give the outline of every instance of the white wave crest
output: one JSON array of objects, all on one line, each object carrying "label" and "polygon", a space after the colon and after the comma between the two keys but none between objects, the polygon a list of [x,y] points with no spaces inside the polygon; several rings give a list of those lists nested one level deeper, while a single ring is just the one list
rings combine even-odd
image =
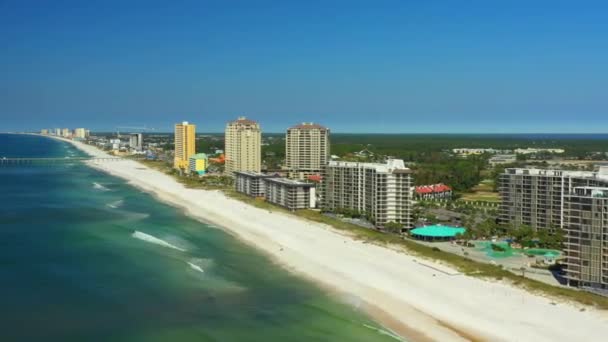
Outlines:
[{"label": "white wave crest", "polygon": [[183,252],[187,251],[184,249],[179,247],[172,244],[168,242],[153,236],[139,231],[135,231],[132,235],[132,237],[148,242],[162,246],[178,250]]},{"label": "white wave crest", "polygon": [[363,326],[367,328],[375,331],[382,335],[384,335],[392,338],[398,341],[406,342],[405,341],[401,336],[400,336],[394,332],[378,328],[367,324],[363,324]]},{"label": "white wave crest", "polygon": [[93,182],[93,188],[99,190],[106,191],[110,190],[108,188],[96,182]]},{"label": "white wave crest", "polygon": [[193,269],[199,272],[204,273],[204,270],[199,266],[191,262],[187,262],[188,265]]},{"label": "white wave crest", "polygon": [[109,207],[115,209],[121,206],[125,202],[122,200],[117,200],[117,201],[106,204]]}]

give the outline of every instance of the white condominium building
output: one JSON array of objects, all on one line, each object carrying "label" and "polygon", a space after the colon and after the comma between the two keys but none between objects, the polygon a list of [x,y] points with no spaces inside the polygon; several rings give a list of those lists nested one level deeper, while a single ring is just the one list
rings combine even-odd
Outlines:
[{"label": "white condominium building", "polygon": [[399,223],[405,228],[409,228],[413,225],[411,220],[412,184],[412,173],[410,169],[405,167],[403,160],[388,160],[385,164],[377,163],[367,163],[331,161],[328,164],[324,181],[324,208],[331,211],[338,211],[342,209],[357,210],[371,220],[375,226],[381,228],[390,222]]},{"label": "white condominium building", "polygon": [[259,125],[256,121],[249,120],[244,117],[239,117],[238,119],[227,123],[225,131],[225,174],[232,176],[235,171],[246,171],[261,172],[261,130]]},{"label": "white condominium building", "polygon": [[329,158],[330,145],[329,142],[329,136],[330,130],[317,124],[311,123],[303,123],[292,127],[287,130],[286,139],[286,167],[289,173],[289,178],[300,179],[304,179],[308,176],[323,173]]}]

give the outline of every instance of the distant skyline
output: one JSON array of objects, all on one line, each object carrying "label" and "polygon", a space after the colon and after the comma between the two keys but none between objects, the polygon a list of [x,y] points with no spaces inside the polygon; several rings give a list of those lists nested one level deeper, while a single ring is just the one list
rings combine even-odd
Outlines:
[{"label": "distant skyline", "polygon": [[117,126],[143,126],[169,132],[175,122],[188,121],[196,123],[198,132],[222,132],[227,121],[243,115],[260,122],[263,132],[284,132],[287,127],[306,121],[322,123],[334,132],[417,133],[608,133],[608,20],[608,4],[601,1],[484,1],[454,2],[423,1],[266,1],[158,1],[48,2],[3,0],[0,4],[0,131],[30,130],[59,127],[86,127],[96,131],[111,131]]}]

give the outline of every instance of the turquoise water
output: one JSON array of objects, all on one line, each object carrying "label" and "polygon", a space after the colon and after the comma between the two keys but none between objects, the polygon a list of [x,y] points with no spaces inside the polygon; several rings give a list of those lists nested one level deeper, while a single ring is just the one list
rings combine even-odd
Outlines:
[{"label": "turquoise water", "polygon": [[[221,230],[188,218],[180,211],[157,201],[120,180],[78,164],[61,166],[0,167],[0,327],[3,341],[357,341],[390,341],[395,339],[369,327],[381,327],[358,309],[359,300],[345,296],[329,296],[312,284],[284,271],[258,252],[239,242]],[[37,157],[80,155],[74,148],[64,143],[40,137],[0,135],[0,157],[22,156]]]},{"label": "turquoise water", "polygon": [[[479,241],[475,242],[476,247],[484,252],[488,256],[495,258],[505,258],[517,255],[521,255],[517,251],[511,248],[507,242],[501,242]],[[492,249],[492,244],[498,245],[506,250],[503,251],[496,251]]]},{"label": "turquoise water", "polygon": [[548,249],[534,248],[532,249],[528,249],[524,251],[522,251],[526,254],[538,256],[543,256],[549,258],[555,258],[560,256],[561,252],[558,250]]},{"label": "turquoise water", "polygon": [[[549,258],[555,258],[560,256],[561,252],[557,250],[549,249],[543,249],[539,248],[522,250],[520,249],[514,249],[506,242],[502,242],[476,241],[475,244],[477,248],[485,252],[486,255],[495,258],[505,258],[513,256],[530,255],[539,256],[543,256]],[[504,251],[496,251],[492,249],[492,244],[498,245],[506,250]]]}]

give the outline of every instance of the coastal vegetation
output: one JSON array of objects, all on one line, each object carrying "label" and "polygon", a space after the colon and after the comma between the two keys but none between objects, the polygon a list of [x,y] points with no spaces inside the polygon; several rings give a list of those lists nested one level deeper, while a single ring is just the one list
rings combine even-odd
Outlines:
[{"label": "coastal vegetation", "polygon": [[[446,264],[469,276],[508,281],[512,284],[547,295],[608,310],[608,298],[575,289],[552,286],[509,271],[500,266],[476,262],[466,256],[461,256],[443,251],[439,248],[426,246],[399,234],[400,230],[389,227],[385,232],[364,228],[336,217],[332,217],[315,210],[304,210],[291,212],[266,202],[262,199],[255,199],[236,192],[232,188],[231,179],[219,177],[190,177],[181,175],[165,162],[138,160],[149,166],[174,177],[186,187],[204,189],[219,189],[232,198],[272,212],[281,212],[315,222],[326,224],[357,239],[399,250],[424,258]],[[450,156],[442,151],[429,153],[419,151],[419,158],[411,165],[416,169],[426,169],[420,173],[426,177],[425,182],[438,181],[448,183],[462,178],[462,182],[456,187],[464,192],[489,192],[495,185],[491,171],[486,170],[486,156],[463,159]],[[536,232],[528,227],[506,227],[496,224],[494,209],[481,209],[470,203],[459,201],[450,201],[441,205],[452,211],[462,215],[462,225],[470,229],[460,238],[467,240],[481,237],[488,238],[494,236],[508,236],[523,246],[532,246],[544,248],[559,248],[563,240],[563,233],[558,230],[554,233]],[[432,223],[440,222],[439,216],[428,210],[439,207],[435,204],[427,203],[420,208],[414,208],[415,215]],[[267,146],[264,150],[274,152],[267,155],[278,159],[282,156],[279,145],[285,143],[277,138],[273,148]],[[365,213],[345,212],[341,215],[352,218],[365,217]],[[449,175],[455,168],[461,173],[456,177]],[[367,150],[374,151],[374,146],[367,146]],[[370,154],[367,158],[372,159],[375,154]],[[332,152],[337,144],[333,141]]]},{"label": "coastal vegetation", "polygon": [[426,246],[399,234],[389,234],[366,228],[332,217],[323,214],[319,211],[313,210],[301,210],[292,212],[259,199],[253,198],[237,192],[230,188],[226,188],[222,191],[229,197],[265,210],[291,215],[318,223],[326,224],[356,239],[413,254],[419,257],[443,263],[456,269],[460,272],[469,276],[495,280],[503,280],[528,290],[574,302],[592,306],[602,309],[608,310],[608,298],[587,292],[569,288],[557,287],[515,274],[497,265],[488,264],[475,261],[469,258],[446,252],[436,247]]},{"label": "coastal vegetation", "polygon": [[315,222],[326,224],[355,238],[369,243],[373,243],[415,255],[419,257],[443,263],[456,269],[460,272],[469,276],[495,280],[506,281],[512,284],[534,292],[555,297],[574,302],[596,307],[608,311],[608,298],[591,293],[570,288],[559,287],[540,282],[509,271],[500,266],[478,262],[466,257],[461,256],[443,251],[437,247],[429,247],[403,236],[395,234],[388,234],[375,230],[363,228],[357,225],[324,215],[318,211],[310,210],[304,210],[292,212],[268,203],[259,199],[255,199],[228,189],[225,194],[235,199],[263,209],[295,216]]}]

